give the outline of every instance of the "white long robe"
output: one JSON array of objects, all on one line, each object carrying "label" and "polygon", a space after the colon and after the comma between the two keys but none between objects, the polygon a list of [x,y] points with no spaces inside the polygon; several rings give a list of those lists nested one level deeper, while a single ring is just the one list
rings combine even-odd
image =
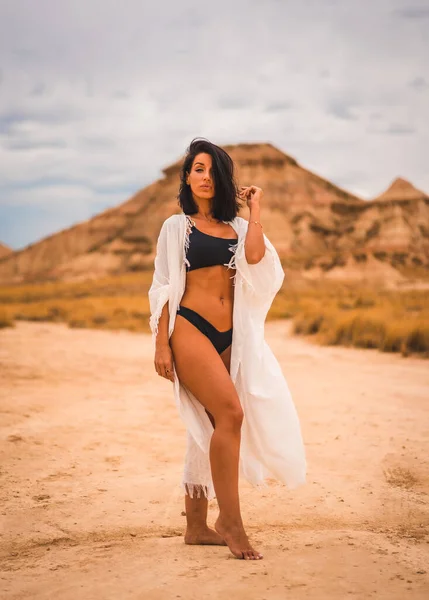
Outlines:
[{"label": "white long robe", "polygon": [[[264,323],[269,309],[284,280],[284,272],[276,250],[264,233],[265,254],[257,264],[251,264],[246,261],[244,245],[248,222],[239,216],[228,222],[238,234],[237,243],[233,246],[231,260],[225,266],[235,270],[234,281],[233,330],[230,369],[230,375],[238,394],[244,414],[241,437],[240,474],[253,485],[264,484],[267,477],[274,478],[293,488],[305,482],[306,472],[305,453],[298,416],[285,378],[277,360],[264,338]],[[164,221],[158,237],[152,284],[148,293],[151,313],[150,324],[154,345],[158,329],[158,323],[164,304],[169,302],[169,338],[173,332],[177,309],[186,287],[186,250],[188,246],[191,221],[187,215],[182,213],[172,215]],[[174,370],[174,397],[181,417],[187,427],[187,447],[182,486],[191,496],[203,494],[209,499],[215,498],[209,459],[209,448],[213,427],[205,410],[196,397],[181,383]]]}]

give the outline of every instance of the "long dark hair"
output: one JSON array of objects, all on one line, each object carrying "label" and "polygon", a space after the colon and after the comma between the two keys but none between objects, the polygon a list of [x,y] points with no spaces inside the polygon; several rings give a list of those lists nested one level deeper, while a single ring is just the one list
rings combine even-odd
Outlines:
[{"label": "long dark hair", "polygon": [[178,196],[178,203],[185,214],[193,214],[198,211],[198,207],[193,198],[191,188],[186,182],[187,175],[190,171],[195,158],[200,153],[206,153],[212,156],[212,173],[215,189],[215,194],[212,200],[212,214],[215,219],[225,221],[230,221],[235,218],[241,207],[238,194],[238,189],[234,174],[234,164],[228,153],[220,147],[203,138],[194,138],[187,149],[180,175],[180,186]]}]

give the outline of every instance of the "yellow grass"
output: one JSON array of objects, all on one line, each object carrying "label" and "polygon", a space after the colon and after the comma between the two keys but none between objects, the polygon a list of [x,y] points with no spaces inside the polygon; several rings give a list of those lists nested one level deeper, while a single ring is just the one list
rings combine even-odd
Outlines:
[{"label": "yellow grass", "polygon": [[[283,288],[276,297],[267,319],[292,318],[295,333],[309,336],[323,344],[354,346],[365,348],[377,348],[383,351],[400,352],[404,355],[415,353],[429,357],[429,295],[427,291],[391,291],[380,289],[365,289],[350,285],[311,283],[295,285],[286,279]],[[152,272],[148,271],[83,282],[34,284],[0,287],[0,327],[11,326],[15,320],[66,322],[72,327],[83,327],[127,330],[149,332],[149,306],[147,294],[152,278]]]},{"label": "yellow grass", "polygon": [[116,329],[127,329],[133,331],[149,331],[149,304],[147,294],[153,274],[146,272],[138,274],[129,274],[92,281],[70,283],[54,282],[0,287],[0,307],[9,319],[37,321],[66,322],[72,327]]},{"label": "yellow grass", "polygon": [[404,355],[413,354],[429,355],[429,299],[427,291],[390,291],[379,289],[362,289],[336,285],[328,289],[320,287],[316,292],[303,294],[298,305],[291,309],[294,317],[294,333],[312,336],[322,344],[350,346],[365,348],[377,348],[382,351],[391,352],[400,352]]},{"label": "yellow grass", "polygon": [[13,327],[14,323],[13,319],[9,316],[5,310],[1,309],[0,312],[0,329],[8,327]]}]

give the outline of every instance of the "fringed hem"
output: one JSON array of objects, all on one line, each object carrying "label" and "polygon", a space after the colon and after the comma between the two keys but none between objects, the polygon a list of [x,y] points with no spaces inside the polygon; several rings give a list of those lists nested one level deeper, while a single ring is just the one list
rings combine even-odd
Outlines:
[{"label": "fringed hem", "polygon": [[230,245],[229,250],[233,253],[229,262],[223,264],[223,266],[227,267],[227,269],[234,269],[235,273],[229,278],[234,280],[233,281],[233,285],[235,286],[237,281],[236,274],[236,266],[235,262],[237,249],[239,244],[238,240],[236,244],[234,244]]},{"label": "fringed hem", "polygon": [[149,321],[149,325],[152,332],[152,340],[155,344],[158,331],[159,319],[160,319],[164,305],[168,302],[169,298],[169,289],[166,285],[166,289],[160,293],[160,297],[158,299],[156,310],[151,315]]},{"label": "fringed hem", "polygon": [[200,498],[204,497],[208,500],[212,500],[216,497],[214,489],[212,485],[207,485],[182,482],[181,486],[184,493],[192,498]]},{"label": "fringed hem", "polygon": [[250,289],[254,291],[254,287],[252,283],[247,279],[239,267],[237,267],[237,257],[240,257],[240,253],[244,250],[245,240],[245,236],[239,241],[233,245],[231,245],[229,249],[233,254],[229,262],[224,264],[228,269],[235,269],[235,274],[230,278],[233,278],[233,284],[235,287],[237,280],[237,271],[240,271],[240,276],[238,280],[242,286],[244,281]]},{"label": "fringed hem", "polygon": [[191,218],[187,215],[185,214],[186,221],[185,228],[184,250],[183,258],[184,262],[187,267],[190,267],[190,263],[186,257],[187,252],[189,248],[190,243],[189,236],[192,230],[192,226],[193,224]]}]

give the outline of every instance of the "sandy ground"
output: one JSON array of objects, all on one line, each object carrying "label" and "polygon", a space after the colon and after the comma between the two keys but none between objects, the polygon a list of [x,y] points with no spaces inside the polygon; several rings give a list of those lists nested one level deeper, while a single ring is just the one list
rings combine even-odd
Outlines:
[{"label": "sandy ground", "polygon": [[[154,370],[151,344],[149,335],[68,329],[61,325],[25,324],[0,332],[0,391],[1,395],[0,488],[1,535],[0,598],[7,599],[103,600],[228,598],[257,600],[370,598],[397,599],[429,599],[429,362],[375,352],[321,347],[290,336],[287,322],[269,322],[266,326],[266,338],[281,363],[300,413],[309,466],[307,484],[292,492],[275,481],[263,489],[241,483],[243,513],[253,542],[265,554],[262,561],[238,561],[223,547],[193,547],[184,545],[183,498],[179,487],[185,447],[184,429],[175,409],[171,383],[158,377]],[[216,518],[215,500],[208,510],[211,523]]]}]

